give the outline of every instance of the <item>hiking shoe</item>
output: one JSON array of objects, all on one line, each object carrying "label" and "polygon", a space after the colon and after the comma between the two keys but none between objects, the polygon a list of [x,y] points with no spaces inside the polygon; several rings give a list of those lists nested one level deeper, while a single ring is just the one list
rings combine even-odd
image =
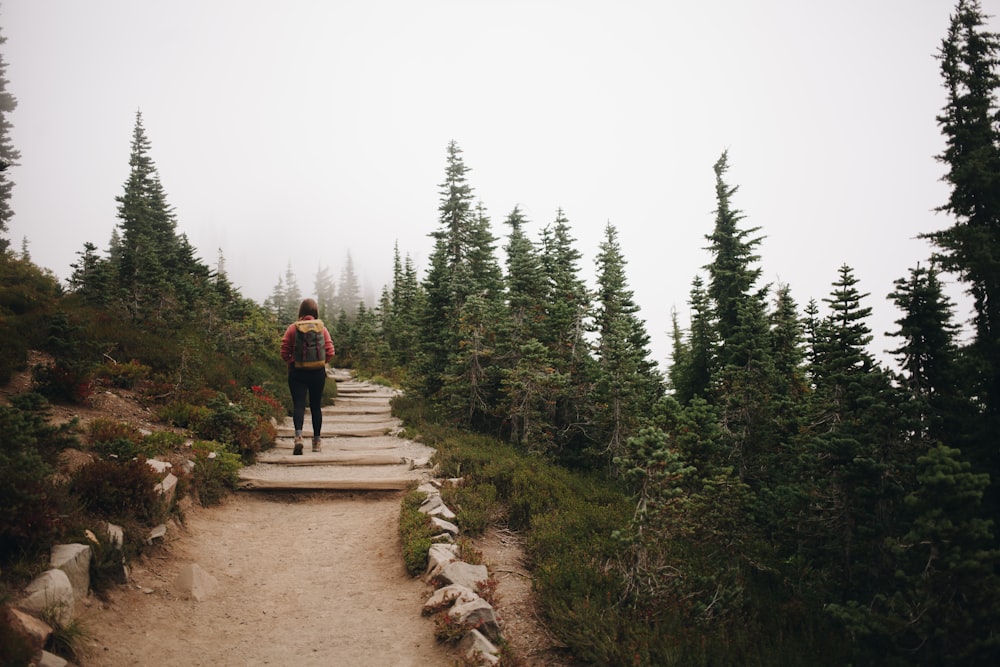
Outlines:
[{"label": "hiking shoe", "polygon": [[312,452],[317,453],[322,451],[321,446],[321,438],[315,437],[317,438],[313,438],[312,445]]},{"label": "hiking shoe", "polygon": [[296,436],[294,442],[293,455],[303,455],[303,440],[301,436]]}]

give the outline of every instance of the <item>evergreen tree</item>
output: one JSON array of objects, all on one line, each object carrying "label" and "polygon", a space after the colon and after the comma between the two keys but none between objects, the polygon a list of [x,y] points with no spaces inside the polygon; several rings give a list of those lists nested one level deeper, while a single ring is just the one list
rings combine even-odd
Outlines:
[{"label": "evergreen tree", "polygon": [[[803,345],[804,333],[795,302],[787,285],[780,285],[776,291],[774,308],[770,316],[770,361],[773,373],[771,377],[773,409],[774,441],[776,446],[787,449],[804,427],[803,422],[805,403],[808,396],[808,390],[804,364],[805,352]],[[776,452],[776,457],[768,464],[772,474],[787,480],[793,480],[797,474],[797,458],[793,451]]]},{"label": "evergreen tree", "polygon": [[467,274],[471,282],[466,289],[458,291],[459,300],[464,302],[468,295],[481,295],[495,306],[503,301],[505,285],[501,268],[496,256],[495,247],[498,240],[491,231],[491,222],[481,201],[475,207],[468,232],[468,247],[464,255],[468,258]]},{"label": "evergreen tree", "polygon": [[548,287],[538,252],[522,229],[526,221],[519,208],[515,207],[505,222],[511,229],[506,247],[507,257],[507,297],[511,328],[510,333],[512,344],[516,346],[531,339],[536,339],[541,335],[546,322],[545,306],[548,298]]},{"label": "evergreen tree", "polygon": [[779,426],[776,417],[776,399],[779,382],[771,357],[769,324],[764,304],[764,293],[759,293],[744,300],[740,305],[737,329],[733,331],[724,348],[729,354],[729,362],[719,370],[716,385],[717,396],[716,401],[720,409],[723,429],[722,435],[728,450],[724,461],[734,466],[739,479],[757,488],[764,482],[771,469],[778,439]]},{"label": "evergreen tree", "polygon": [[161,318],[175,293],[173,282],[188,266],[181,265],[190,259],[175,232],[176,224],[173,212],[169,206],[155,166],[149,154],[151,145],[145,133],[141,112],[137,112],[131,146],[129,177],[124,185],[124,193],[117,197],[120,238],[117,263],[118,283],[125,305],[132,318]]},{"label": "evergreen tree", "polygon": [[111,298],[115,291],[116,278],[114,268],[109,260],[100,256],[97,252],[97,247],[88,241],[84,246],[84,250],[78,253],[80,259],[75,263],[70,265],[73,271],[68,280],[70,290],[81,297],[86,304],[98,307],[104,307],[110,304]]},{"label": "evergreen tree", "polygon": [[565,459],[576,457],[586,448],[588,443],[584,426],[593,410],[588,401],[594,377],[594,361],[585,337],[591,308],[591,295],[580,275],[579,262],[583,255],[575,248],[567,217],[560,208],[553,224],[542,231],[540,259],[548,284],[545,321],[538,338],[547,348],[553,367],[562,374],[558,390],[550,395],[552,402],[552,430],[553,444]]},{"label": "evergreen tree", "polygon": [[383,334],[392,352],[396,366],[406,370],[415,364],[420,344],[419,318],[424,306],[423,292],[416,275],[416,271],[411,257],[407,255],[405,261],[401,259],[397,243],[394,256],[393,280],[388,307],[383,313]]},{"label": "evergreen tree", "polygon": [[645,330],[645,323],[638,317],[639,307],[634,303],[632,291],[628,287],[625,271],[626,263],[618,241],[617,230],[608,223],[596,262],[598,269],[595,326],[598,336],[596,347],[598,364],[597,377],[593,392],[596,413],[595,420],[600,436],[600,454],[615,456],[619,455],[627,439],[633,436],[651,412],[653,406],[663,393],[662,379],[654,363],[649,358],[649,337]]},{"label": "evergreen tree", "polygon": [[348,342],[349,354],[348,358],[350,367],[360,367],[372,372],[380,374],[385,370],[379,363],[382,356],[382,342],[378,333],[377,313],[366,307],[362,301],[358,306],[354,317]]},{"label": "evergreen tree", "polygon": [[290,260],[287,264],[284,279],[284,290],[281,296],[282,299],[279,314],[279,321],[284,322],[296,321],[299,307],[303,299],[303,295]]},{"label": "evergreen tree", "polygon": [[747,360],[734,349],[734,338],[741,325],[741,313],[746,313],[747,301],[761,295],[751,296],[751,290],[759,276],[761,270],[750,266],[760,258],[754,252],[761,239],[752,237],[760,228],[739,229],[739,222],[744,218],[740,211],[732,208],[731,199],[739,186],[729,186],[723,179],[728,167],[728,155],[724,151],[714,166],[716,178],[716,198],[717,204],[715,226],[712,234],[706,237],[710,242],[709,251],[713,257],[712,263],[705,267],[709,273],[708,294],[713,301],[717,333],[720,345],[720,366],[729,364],[742,365]]},{"label": "evergreen tree", "polygon": [[[467,170],[456,142],[448,145],[445,182],[441,185],[440,228],[431,234],[435,241],[425,282],[426,304],[421,322],[420,389],[430,397],[442,392],[445,381],[469,385],[448,387],[443,393],[448,397],[446,401],[464,420],[475,414],[483,414],[488,403],[481,393],[486,390],[480,363],[486,351],[493,355],[492,341],[495,337],[494,329],[502,312],[502,275],[494,251],[495,238],[490,231],[489,220],[482,206],[472,208],[472,189],[466,178]],[[474,295],[478,301],[467,309],[465,304]]]},{"label": "evergreen tree", "polygon": [[670,380],[676,400],[684,405],[696,397],[705,397],[712,384],[712,379],[717,370],[717,334],[713,320],[711,301],[700,276],[694,276],[688,302],[692,312],[689,331],[686,342],[679,339],[679,332],[675,332],[675,360],[670,370]]},{"label": "evergreen tree", "polygon": [[507,319],[500,337],[501,377],[500,417],[509,427],[513,441],[539,451],[547,451],[554,445],[555,393],[565,382],[555,371],[548,347],[539,340],[545,333],[550,289],[539,252],[523,231],[525,219],[516,206],[505,222],[511,229],[506,247],[507,257]]},{"label": "evergreen tree", "polygon": [[812,386],[815,386],[816,378],[816,372],[819,366],[820,349],[822,345],[821,337],[823,328],[819,307],[815,299],[811,298],[805,307],[802,322],[805,347],[805,369],[807,378]]},{"label": "evergreen tree", "polygon": [[285,291],[284,279],[280,274],[276,283],[270,294],[264,301],[264,308],[273,315],[278,322],[284,322],[288,321],[284,314],[284,305],[285,301],[284,297]]},{"label": "evergreen tree", "polygon": [[[288,261],[284,275],[279,275],[277,282],[270,295],[265,299],[264,308],[273,315],[278,323],[290,323],[297,319],[298,312],[303,296],[290,260]],[[327,317],[333,318],[335,314],[331,313]]]},{"label": "evergreen tree", "polygon": [[812,518],[804,543],[823,552],[819,558],[831,568],[830,584],[847,596],[862,600],[871,595],[881,567],[885,566],[882,542],[889,533],[892,507],[899,503],[902,490],[898,481],[906,476],[907,461],[912,458],[905,450],[902,398],[887,374],[876,363],[866,348],[872,338],[866,322],[872,309],[860,305],[867,294],[860,294],[851,267],[843,265],[830,297],[824,300],[832,311],[819,327],[817,358],[818,366],[813,372],[817,386],[809,419],[814,426],[805,449],[808,459],[804,468],[817,485],[811,493]]},{"label": "evergreen tree", "polygon": [[865,657],[881,664],[914,665],[985,665],[1000,662],[1000,638],[996,632],[1000,624],[1000,551],[996,550],[992,520],[986,518],[982,502],[989,480],[985,473],[975,474],[959,450],[938,443],[918,458],[917,482],[906,498],[901,522],[903,529],[885,541],[892,560],[892,583],[870,603],[854,602],[830,605],[829,610],[857,631]]},{"label": "evergreen tree", "polygon": [[798,315],[796,303],[791,295],[789,285],[783,284],[778,286],[775,296],[775,306],[770,318],[771,355],[777,374],[788,382],[788,393],[801,394],[804,388],[803,365],[805,358],[803,347],[804,331]]},{"label": "evergreen tree", "polygon": [[774,401],[777,379],[771,358],[769,323],[766,311],[767,288],[753,291],[761,270],[752,266],[759,258],[754,252],[761,239],[752,237],[760,228],[740,229],[742,213],[732,207],[732,197],[739,188],[727,184],[723,178],[728,168],[728,155],[724,152],[714,166],[717,204],[715,226],[712,234],[706,237],[710,242],[708,249],[714,260],[706,267],[710,278],[707,292],[712,301],[718,345],[717,370],[712,380],[720,409],[727,452],[725,460],[734,464],[741,481],[759,480],[764,474],[766,452],[776,445]]},{"label": "evergreen tree", "polygon": [[967,424],[975,415],[971,404],[965,399],[960,380],[963,374],[960,367],[958,346],[956,342],[957,327],[952,320],[953,304],[943,291],[936,270],[918,266],[911,270],[908,277],[895,280],[896,289],[888,296],[904,314],[897,322],[898,330],[889,334],[901,339],[901,345],[890,352],[896,355],[904,374],[904,382],[916,405],[918,429],[917,436],[931,441],[947,441],[954,445]]},{"label": "evergreen tree", "polygon": [[318,267],[314,278],[313,289],[318,307],[318,311],[321,319],[334,317],[337,310],[335,306],[336,302],[336,290],[333,278],[329,267],[323,265]]},{"label": "evergreen tree", "polygon": [[939,53],[940,67],[947,93],[946,105],[937,119],[946,140],[946,148],[938,158],[948,168],[943,179],[952,187],[948,201],[938,209],[953,216],[953,224],[949,228],[926,235],[940,249],[934,258],[945,271],[955,272],[967,284],[975,310],[973,321],[975,336],[968,352],[972,362],[968,368],[974,375],[974,393],[984,410],[984,416],[969,426],[977,439],[969,457],[991,475],[993,482],[990,504],[1000,507],[1000,451],[994,435],[1000,431],[1000,119],[997,98],[1000,79],[997,72],[1000,36],[986,29],[986,19],[978,0],[959,0]]},{"label": "evergreen tree", "polygon": [[495,426],[494,417],[498,400],[501,368],[495,363],[497,351],[496,323],[505,313],[502,305],[481,295],[470,295],[459,309],[454,335],[456,343],[447,356],[439,398],[449,415],[465,426],[475,429],[491,429]]},{"label": "evergreen tree", "polygon": [[[20,158],[20,152],[13,147],[10,138],[10,131],[12,127],[9,116],[17,106],[17,100],[8,90],[9,83],[6,77],[6,64],[0,52],[0,257],[2,257],[9,246],[9,241],[6,237],[9,223],[13,215],[10,205],[13,183],[10,179],[10,168],[17,165]],[[0,35],[0,47],[6,42],[6,37]]]},{"label": "evergreen tree", "polygon": [[362,302],[360,282],[356,273],[352,256],[349,249],[346,254],[345,265],[342,271],[335,299],[336,306],[335,310],[344,312],[348,314],[349,319],[353,319],[354,315],[358,312],[358,306]]}]

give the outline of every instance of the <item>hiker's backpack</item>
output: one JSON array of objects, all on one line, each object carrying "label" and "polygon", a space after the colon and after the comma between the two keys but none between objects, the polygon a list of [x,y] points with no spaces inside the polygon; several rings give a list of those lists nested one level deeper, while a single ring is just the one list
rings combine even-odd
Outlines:
[{"label": "hiker's backpack", "polygon": [[311,320],[300,320],[295,323],[296,331],[293,352],[293,359],[295,368],[304,369],[314,369],[326,367],[326,349],[324,331],[324,325],[321,320],[313,319]]}]

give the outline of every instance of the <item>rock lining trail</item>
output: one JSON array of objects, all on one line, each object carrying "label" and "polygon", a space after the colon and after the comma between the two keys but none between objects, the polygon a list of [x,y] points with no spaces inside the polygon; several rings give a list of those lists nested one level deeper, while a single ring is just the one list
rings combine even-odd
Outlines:
[{"label": "rock lining trail", "polygon": [[[213,667],[254,665],[431,667],[455,664],[456,654],[435,642],[433,622],[419,613],[430,592],[426,583],[406,575],[397,531],[402,488],[428,477],[427,462],[434,450],[392,435],[400,425],[388,412],[393,390],[354,382],[340,374],[336,405],[324,409],[323,453],[312,453],[307,440],[305,455],[292,457],[290,419],[279,427],[277,446],[241,472],[241,487],[255,492],[240,492],[228,497],[220,507],[190,509],[183,526],[174,526],[161,546],[135,563],[129,584],[112,592],[110,604],[92,602],[82,622],[90,637],[86,665],[113,667],[128,665],[209,665]],[[194,563],[218,583],[200,602],[174,585],[181,569]],[[306,415],[306,435],[311,433],[310,418]]]}]

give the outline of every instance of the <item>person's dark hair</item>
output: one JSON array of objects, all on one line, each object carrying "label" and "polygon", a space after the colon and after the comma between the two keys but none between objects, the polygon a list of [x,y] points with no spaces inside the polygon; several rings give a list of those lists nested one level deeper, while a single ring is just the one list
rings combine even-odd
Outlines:
[{"label": "person's dark hair", "polygon": [[299,308],[298,315],[298,319],[302,319],[306,316],[311,316],[317,319],[319,318],[318,305],[314,299],[308,298],[303,300]]}]

